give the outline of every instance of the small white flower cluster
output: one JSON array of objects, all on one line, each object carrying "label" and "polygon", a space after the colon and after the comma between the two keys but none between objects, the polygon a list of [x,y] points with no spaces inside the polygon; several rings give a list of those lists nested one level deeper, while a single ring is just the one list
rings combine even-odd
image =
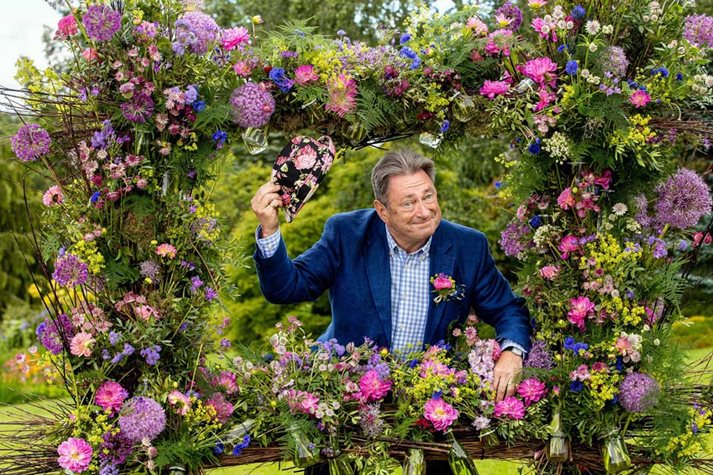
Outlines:
[{"label": "small white flower cluster", "polygon": [[542,251],[548,249],[549,243],[554,241],[554,239],[558,234],[558,228],[551,225],[543,225],[537,228],[533,236],[533,241],[537,249]]},{"label": "small white flower cluster", "polygon": [[644,22],[648,22],[657,23],[662,17],[663,13],[663,9],[660,4],[656,1],[651,1],[648,6],[649,14],[647,15],[643,15],[642,19]]},{"label": "small white flower cluster", "polygon": [[675,50],[678,55],[685,55],[687,51],[686,47],[682,45],[679,45],[679,41],[675,39],[666,45],[667,48],[671,50]]},{"label": "small white flower cluster", "polygon": [[713,75],[703,74],[696,74],[693,78],[694,84],[692,84],[691,89],[695,92],[704,96],[707,96],[713,94]]},{"label": "small white flower cluster", "polygon": [[544,15],[543,19],[546,24],[542,27],[542,31],[545,35],[550,32],[552,27],[555,26],[560,30],[573,30],[575,26],[573,20],[566,20],[566,15],[562,8],[563,7],[559,5],[554,8],[552,14]]},{"label": "small white flower cluster", "polygon": [[600,77],[596,75],[592,75],[590,71],[587,69],[582,69],[580,72],[580,76],[586,79],[589,83],[597,85],[601,82],[601,77]]},{"label": "small white flower cluster", "polygon": [[[614,30],[613,25],[606,25],[602,26],[597,20],[588,20],[585,26],[585,31],[590,35],[597,35],[600,31],[604,34],[612,34]],[[596,49],[592,50],[596,52]],[[590,49],[591,51],[591,44]]]},{"label": "small white flower cluster", "polygon": [[570,144],[567,136],[558,131],[557,130],[550,138],[545,140],[543,147],[552,157],[557,159],[561,164],[570,157]]}]

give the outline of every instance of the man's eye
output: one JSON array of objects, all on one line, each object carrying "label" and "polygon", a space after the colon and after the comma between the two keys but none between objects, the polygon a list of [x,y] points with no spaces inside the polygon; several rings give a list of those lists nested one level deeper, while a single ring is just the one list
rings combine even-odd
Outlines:
[{"label": "man's eye", "polygon": [[436,196],[435,194],[428,194],[424,197],[424,201],[427,203],[431,203],[435,200]]},{"label": "man's eye", "polygon": [[413,207],[413,202],[406,202],[402,204],[402,207],[408,209],[412,207]]}]

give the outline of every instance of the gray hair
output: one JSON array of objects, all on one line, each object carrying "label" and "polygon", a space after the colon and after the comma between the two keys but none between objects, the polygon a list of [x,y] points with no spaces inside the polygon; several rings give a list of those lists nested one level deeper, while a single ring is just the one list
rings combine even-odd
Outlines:
[{"label": "gray hair", "polygon": [[401,149],[387,152],[372,169],[371,180],[375,199],[387,206],[387,197],[390,178],[393,176],[414,174],[422,170],[430,177],[431,181],[435,183],[436,168],[433,161],[409,149]]}]

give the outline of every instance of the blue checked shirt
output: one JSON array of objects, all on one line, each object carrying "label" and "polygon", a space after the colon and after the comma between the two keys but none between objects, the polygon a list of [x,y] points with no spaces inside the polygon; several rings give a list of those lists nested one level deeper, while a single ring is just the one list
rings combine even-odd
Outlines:
[{"label": "blue checked shirt", "polygon": [[[431,242],[430,238],[422,248],[410,254],[398,246],[387,229],[386,235],[389,249],[391,280],[392,284],[391,291],[392,326],[392,351],[413,349],[417,350],[421,348],[427,323],[430,294],[430,263],[429,254]],[[276,252],[281,240],[281,234],[279,230],[266,238],[260,238],[261,227],[257,228],[256,235],[257,247],[263,258],[269,258]],[[525,353],[520,345],[510,340],[506,339],[500,342],[503,350],[514,347]]]}]

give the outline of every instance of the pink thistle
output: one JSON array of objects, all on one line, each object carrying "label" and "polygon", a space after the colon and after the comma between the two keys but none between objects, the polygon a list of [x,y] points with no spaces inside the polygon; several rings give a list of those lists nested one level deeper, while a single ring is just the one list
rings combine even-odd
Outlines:
[{"label": "pink thistle", "polygon": [[79,356],[89,357],[92,353],[92,347],[95,342],[95,340],[90,333],[84,332],[80,332],[75,335],[72,339],[70,345],[70,351],[72,355]]},{"label": "pink thistle", "polygon": [[507,397],[495,404],[494,416],[498,418],[508,418],[516,420],[519,420],[523,418],[525,414],[525,406],[520,400],[512,396],[507,396]]},{"label": "pink thistle", "polygon": [[344,74],[331,78],[327,83],[327,87],[329,95],[329,100],[325,107],[326,110],[336,113],[339,117],[343,117],[348,113],[353,112],[356,106],[357,84],[355,80]]},{"label": "pink thistle", "polygon": [[556,74],[554,74],[557,68],[557,64],[548,57],[541,57],[528,61],[525,65],[520,68],[523,74],[537,83],[543,86],[547,84],[554,87],[556,78]]},{"label": "pink thistle", "polygon": [[480,94],[492,100],[497,96],[505,93],[509,90],[510,86],[507,82],[503,81],[494,81],[486,80],[483,85],[480,89]]},{"label": "pink thistle", "polygon": [[297,84],[302,86],[307,84],[310,82],[318,80],[318,77],[314,70],[314,67],[311,65],[301,65],[295,69],[295,81]]},{"label": "pink thistle", "polygon": [[63,203],[63,194],[61,189],[59,185],[54,185],[45,192],[42,199],[44,206],[54,206]]},{"label": "pink thistle", "polygon": [[95,395],[95,403],[101,407],[106,411],[110,413],[118,412],[121,408],[124,401],[128,396],[128,392],[118,383],[114,381],[107,381],[100,386]]},{"label": "pink thistle", "polygon": [[649,103],[651,99],[650,95],[646,91],[642,90],[638,90],[631,94],[631,95],[628,99],[629,102],[637,108],[640,108],[645,106]]},{"label": "pink thistle", "polygon": [[390,390],[393,383],[389,380],[380,380],[377,370],[373,369],[366,372],[359,380],[359,385],[361,400],[365,402],[373,402],[382,399]]},{"label": "pink thistle", "polygon": [[224,30],[221,42],[222,45],[225,50],[230,51],[234,49],[239,45],[243,43],[248,43],[250,39],[248,30],[244,27],[237,27],[233,28]]},{"label": "pink thistle", "polygon": [[570,309],[568,313],[568,317],[569,321],[577,326],[581,332],[585,332],[585,320],[588,316],[593,315],[595,304],[589,300],[589,298],[585,296],[582,296],[570,299]]},{"label": "pink thistle", "polygon": [[444,431],[453,424],[453,422],[457,420],[459,413],[455,408],[440,398],[432,398],[424,404],[424,416],[433,426],[437,430]]},{"label": "pink thistle", "polygon": [[75,473],[80,473],[85,471],[89,467],[93,453],[93,449],[89,443],[83,439],[71,437],[59,445],[57,452],[60,456],[57,460],[60,467]]},{"label": "pink thistle", "polygon": [[525,405],[528,406],[542,399],[547,393],[547,387],[543,382],[536,378],[529,378],[522,381],[517,388],[517,393],[523,398]]}]

